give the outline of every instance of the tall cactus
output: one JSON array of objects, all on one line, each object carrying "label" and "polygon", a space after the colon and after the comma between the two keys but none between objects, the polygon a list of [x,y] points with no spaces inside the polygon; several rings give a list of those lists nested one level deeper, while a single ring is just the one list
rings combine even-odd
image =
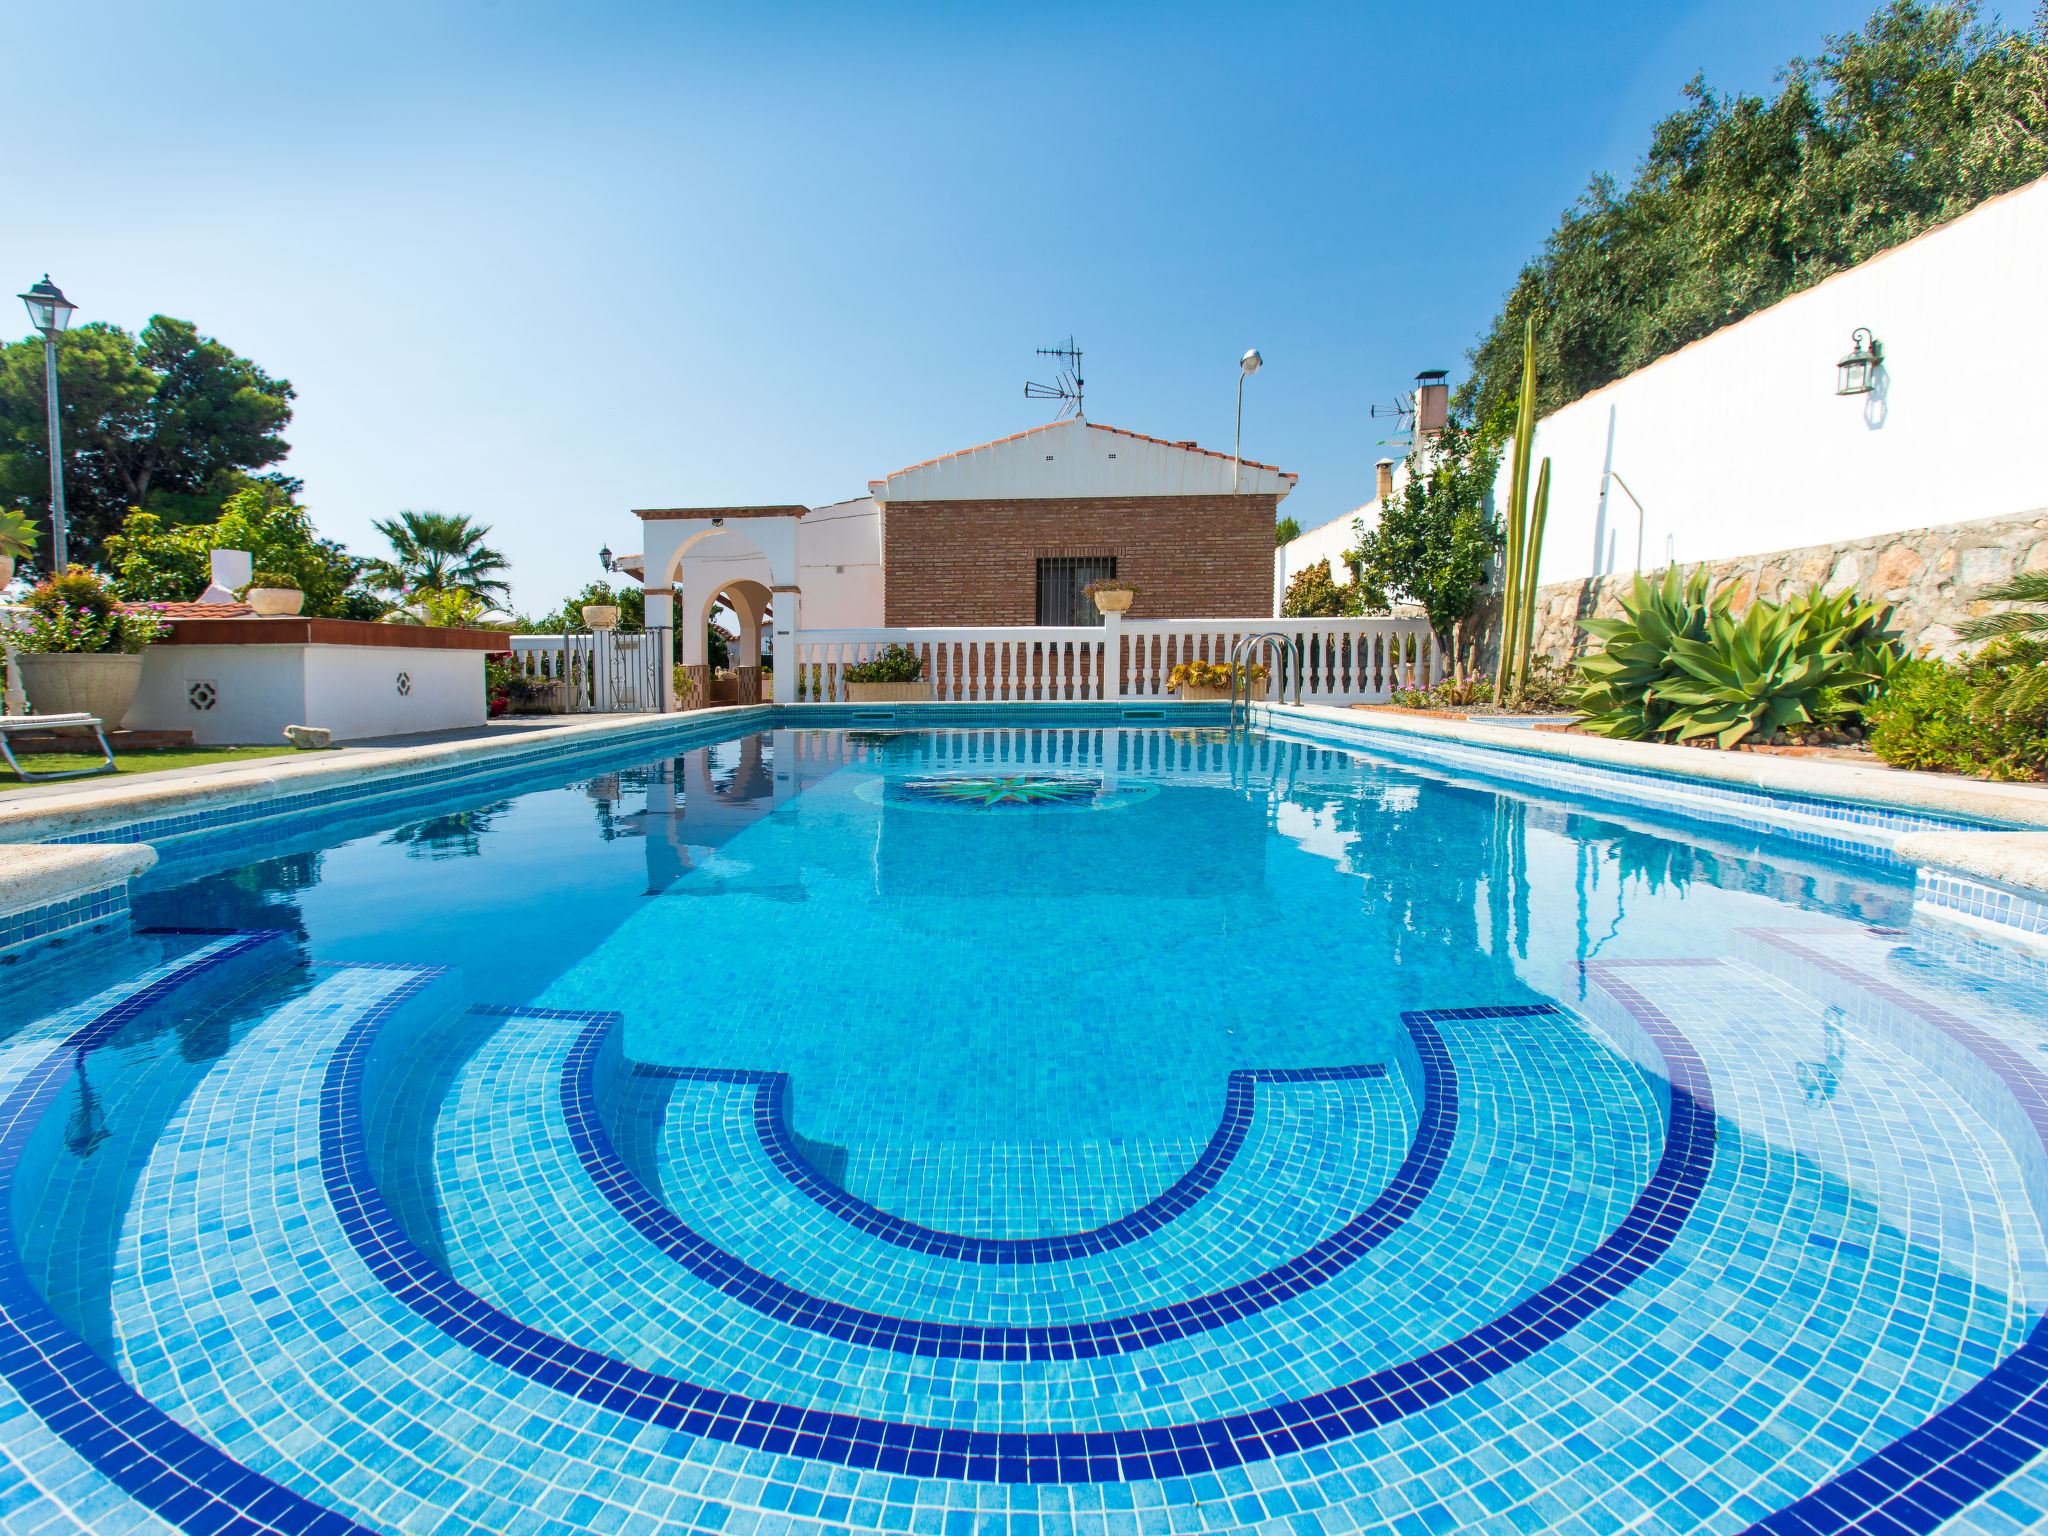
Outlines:
[{"label": "tall cactus", "polygon": [[1494,697],[1496,707],[1503,703],[1509,693],[1510,672],[1514,670],[1524,624],[1523,617],[1531,448],[1535,424],[1536,369],[1535,316],[1531,313],[1525,322],[1524,369],[1515,430],[1507,518],[1503,600],[1503,619]]},{"label": "tall cactus", "polygon": [[1541,462],[1524,545],[1522,592],[1518,603],[1519,631],[1512,685],[1517,694],[1526,683],[1533,642],[1536,598],[1550,486],[1551,460],[1547,455]]}]

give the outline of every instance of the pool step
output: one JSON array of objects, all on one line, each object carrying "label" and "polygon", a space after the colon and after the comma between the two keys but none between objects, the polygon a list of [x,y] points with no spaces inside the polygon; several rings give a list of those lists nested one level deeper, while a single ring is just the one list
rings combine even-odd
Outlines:
[{"label": "pool step", "polygon": [[[600,1366],[437,1279],[389,1222],[363,1207],[364,1161],[336,1160],[334,1129],[367,1104],[380,1146],[475,1144],[442,1187],[439,1239],[458,1270],[516,1228],[534,1251],[570,1240],[586,1214],[568,1176],[589,1171],[563,1142],[561,1064],[588,1019],[533,1019],[473,1032],[446,1018],[454,978],[426,967],[324,967],[207,1066],[142,1165],[117,1259],[112,1340],[157,1408],[275,1487],[243,1487],[252,1509],[297,1495],[331,1510],[334,1530],[536,1533],[965,1528],[1004,1518],[1110,1536],[1115,1511],[1159,1507],[1184,1531],[1300,1528],[1589,1531],[1638,1524],[1736,1531],[1935,1413],[2010,1349],[2027,1310],[1986,1280],[1988,1250],[2026,1235],[1942,1225],[1935,1207],[1976,1155],[1994,1184],[2003,1145],[1968,1093],[1851,1011],[1758,966],[1722,961],[1597,966],[1591,1008],[1624,1054],[1691,1036],[1722,1121],[1706,1149],[1666,1145],[1655,1085],[1566,1014],[1478,1008],[1430,1016],[1460,1085],[1457,1122],[1427,1196],[1380,1247],[1283,1305],[1218,1330],[1112,1358],[1015,1363],[906,1357],[826,1339],[811,1369],[791,1328],[692,1301],[673,1261],[629,1227],[610,1248],[560,1247],[557,1279],[611,1264],[606,1290],[515,1298],[602,1338],[657,1321],[695,1353],[694,1383],[818,1411],[742,1434],[674,1412],[643,1411],[644,1376]],[[883,1422],[1184,1427],[1239,1405],[1275,1441],[1259,1466],[1166,1477],[1124,1490],[1116,1460],[1077,1481],[1007,1488],[920,1471],[869,1470],[821,1427],[854,1409]],[[0,1529],[167,1530],[0,1402],[0,1452],[42,1480],[33,1526],[0,1496]],[[1282,1408],[1466,1335],[1452,1394],[1403,1404],[1386,1428],[1344,1426],[1329,1450],[1289,1449],[1308,1424]],[[1402,1100],[1389,1080],[1261,1086],[1244,1184],[1261,1158],[1327,1171],[1289,1138],[1330,1135]],[[1654,1167],[1698,1198],[1633,1279],[1563,1293],[1557,1286],[1657,1224],[1628,1211]],[[421,1042],[447,1042],[442,1111],[376,1115]],[[841,1223],[837,1242],[900,1267],[902,1296],[929,1304],[933,1260]],[[732,1167],[763,1155],[732,1106],[712,1093],[709,1146]],[[1537,1324],[1547,1342],[1507,1366],[1488,1362],[1507,1324]],[[1486,1470],[1442,1476],[1473,1457],[1476,1414],[1486,1421]],[[872,1399],[860,1396],[865,1360],[888,1358]],[[1156,1261],[1172,1255],[1172,1223],[1147,1238]],[[1384,1149],[1363,1148],[1346,1167],[1383,1167]],[[223,1529],[184,1509],[186,1529]],[[793,1210],[832,1213],[792,1191]],[[18,1058],[0,1048],[0,1088]],[[692,1172],[703,1202],[717,1176]],[[1133,1256],[1136,1244],[1073,1265]]]},{"label": "pool step", "polygon": [[[1130,1248],[1046,1265],[976,1265],[884,1244],[793,1189],[765,1157],[751,1120],[752,1084],[689,1083],[693,1097],[720,1113],[688,1124],[721,1129],[685,1154],[703,1206],[684,1211],[700,1240],[679,1259],[618,1219],[571,1148],[559,1097],[563,1056],[588,1016],[514,1017],[468,1060],[445,1109],[438,1156],[454,1267],[462,1281],[526,1321],[620,1357],[691,1373],[715,1365],[881,1413],[907,1374],[975,1404],[976,1422],[1027,1422],[1032,1414],[1097,1423],[1149,1400],[1208,1415],[1313,1375],[1355,1369],[1360,1338],[1393,1360],[1438,1341],[1465,1317],[1488,1317],[1595,1245],[1625,1209],[1656,1153],[1655,1101],[1630,1071],[1563,1015],[1526,1009],[1442,1024],[1465,1085],[1454,1106],[1456,1133],[1436,1190],[1380,1248],[1332,1268],[1269,1316],[1263,1303],[1210,1325],[1145,1324],[1115,1362],[1048,1352],[1028,1403],[1000,1390],[1015,1371],[989,1329],[1039,1336],[1046,1316],[1147,1317],[1264,1284],[1317,1238],[1367,1208],[1409,1132],[1377,1082],[1261,1084],[1255,1138],[1210,1200]],[[838,1322],[834,1307],[874,1317],[936,1317],[972,1337],[951,1347],[943,1334],[871,1349]],[[1175,1362],[1226,1360],[1237,1387],[1228,1397],[1183,1397],[1189,1386],[1213,1393],[1210,1371],[1176,1382]],[[729,1238],[746,1246],[731,1284],[690,1256]],[[803,1320],[761,1328],[791,1289],[816,1299]],[[1331,1180],[1322,1159],[1348,1146],[1373,1177]],[[1303,1354],[1275,1338],[1307,1317],[1327,1346]],[[1457,1231],[1474,1263],[1445,1274],[1438,1244]],[[1538,1082],[1526,1063],[1561,1053],[1574,1070]],[[1313,1207],[1335,1195],[1305,1226],[1278,1219],[1286,1203]],[[722,1189],[734,1208],[725,1221],[699,1220]],[[1299,1143],[1326,1134],[1342,1140],[1309,1156]],[[1541,1214],[1540,1239],[1522,1230]]]}]

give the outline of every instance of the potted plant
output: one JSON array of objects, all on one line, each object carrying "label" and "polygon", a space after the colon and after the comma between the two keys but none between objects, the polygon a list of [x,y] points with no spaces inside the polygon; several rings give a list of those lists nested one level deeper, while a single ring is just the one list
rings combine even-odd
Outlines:
[{"label": "potted plant", "polygon": [[17,509],[0,510],[0,588],[7,586],[13,579],[16,560],[29,558],[33,553],[39,534],[32,520]]},{"label": "potted plant", "polygon": [[847,686],[849,703],[868,703],[928,701],[933,697],[932,683],[923,680],[924,662],[911,647],[893,643],[872,659],[842,668],[841,679]]},{"label": "potted plant", "polygon": [[[1231,699],[1234,670],[1230,665],[1191,661],[1176,665],[1169,674],[1168,683],[1183,702],[1224,701]],[[1247,693],[1265,680],[1269,670],[1263,664],[1254,664],[1247,668],[1235,668],[1235,675],[1247,678]]]},{"label": "potted plant", "polygon": [[617,605],[605,604],[582,605],[580,612],[584,623],[588,628],[595,630],[603,630],[615,628],[619,622],[620,610]]},{"label": "potted plant", "polygon": [[288,574],[268,571],[254,572],[250,585],[243,591],[243,599],[259,617],[298,615],[303,606],[304,594],[296,578]]},{"label": "potted plant", "polygon": [[118,728],[132,703],[141,678],[144,648],[170,631],[159,610],[151,605],[122,606],[112,587],[100,575],[75,566],[62,575],[49,578],[32,590],[26,601],[31,614],[25,629],[18,632],[19,664],[27,696],[36,714],[84,713],[97,717],[109,728]]},{"label": "potted plant", "polygon": [[1083,591],[1102,613],[1123,613],[1129,609],[1134,599],[1141,594],[1141,589],[1128,580],[1112,577],[1091,582]]}]

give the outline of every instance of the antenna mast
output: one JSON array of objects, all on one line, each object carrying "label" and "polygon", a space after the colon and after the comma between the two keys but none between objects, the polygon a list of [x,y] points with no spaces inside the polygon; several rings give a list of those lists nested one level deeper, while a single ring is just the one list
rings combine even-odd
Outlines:
[{"label": "antenna mast", "polygon": [[1082,355],[1071,335],[1063,347],[1036,349],[1038,355],[1059,358],[1065,365],[1054,384],[1026,382],[1023,395],[1028,399],[1056,399],[1063,402],[1054,419],[1063,419],[1070,414],[1076,419],[1085,419],[1083,408],[1083,379],[1080,372]]}]

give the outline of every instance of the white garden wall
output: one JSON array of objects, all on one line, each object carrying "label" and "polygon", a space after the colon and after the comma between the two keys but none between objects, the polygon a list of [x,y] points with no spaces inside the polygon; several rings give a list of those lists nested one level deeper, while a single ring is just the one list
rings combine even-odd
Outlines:
[{"label": "white garden wall", "polygon": [[482,651],[384,646],[236,644],[232,645],[157,645],[146,650],[141,685],[124,724],[137,730],[190,730],[200,745],[277,744],[287,723],[329,728],[337,741],[479,725],[486,717]]},{"label": "white garden wall", "polygon": [[[1539,423],[1535,452],[1553,458],[1552,494],[1539,580],[1546,583],[1632,571],[1637,566],[1638,512],[1619,486],[1602,487],[1609,466],[1641,500],[1642,569],[1860,539],[1893,531],[2027,513],[2048,506],[2048,355],[2048,281],[2048,180],[2039,181],[1727,328],[1570,405]],[[1836,365],[1859,325],[1873,332],[1885,349],[1878,392],[1860,397],[1836,395]],[[1508,464],[1504,459],[1498,500],[1504,505]]]}]

